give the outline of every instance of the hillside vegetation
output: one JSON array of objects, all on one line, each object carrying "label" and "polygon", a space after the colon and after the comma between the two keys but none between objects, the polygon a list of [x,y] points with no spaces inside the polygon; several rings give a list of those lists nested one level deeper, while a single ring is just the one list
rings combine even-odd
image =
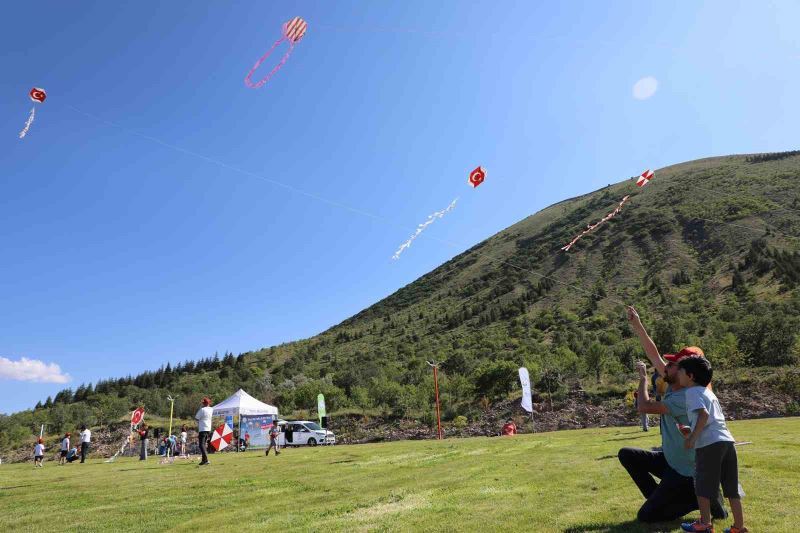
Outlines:
[{"label": "hillside vegetation", "polygon": [[[799,409],[800,377],[794,369],[800,352],[796,335],[800,302],[800,152],[719,157],[674,165],[657,171],[654,181],[640,190],[632,178],[549,207],[496,234],[354,316],[312,338],[241,354],[209,357],[145,373],[64,390],[29,410],[0,418],[0,448],[21,444],[45,423],[52,434],[85,423],[94,425],[116,420],[138,404],[161,415],[169,412],[166,395],[177,394],[176,415],[190,417],[204,394],[220,400],[240,387],[287,412],[315,407],[317,392],[325,393],[329,411],[377,413],[397,417],[416,417],[431,424],[432,376],[426,360],[441,360],[440,384],[444,419],[479,417],[486,405],[509,397],[517,386],[516,370],[521,364],[529,367],[535,390],[558,398],[572,388],[602,388],[624,393],[635,358],[643,355],[624,318],[624,303],[635,305],[662,352],[688,344],[701,345],[717,368],[788,367],[789,371],[777,373],[773,384],[794,399],[785,412]],[[579,241],[568,253],[558,250],[577,233],[612,210],[624,195],[632,196],[619,215]]]}]

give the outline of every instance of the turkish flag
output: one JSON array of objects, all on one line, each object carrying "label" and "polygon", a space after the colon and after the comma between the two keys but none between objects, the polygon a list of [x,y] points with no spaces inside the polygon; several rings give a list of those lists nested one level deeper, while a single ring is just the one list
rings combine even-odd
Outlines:
[{"label": "turkish flag", "polygon": [[471,172],[468,181],[470,185],[474,188],[481,184],[484,180],[486,176],[486,170],[482,167],[479,166]]}]

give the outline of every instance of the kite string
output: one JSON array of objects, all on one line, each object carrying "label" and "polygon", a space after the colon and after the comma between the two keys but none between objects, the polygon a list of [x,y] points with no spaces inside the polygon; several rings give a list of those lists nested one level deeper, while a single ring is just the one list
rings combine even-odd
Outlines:
[{"label": "kite string", "polygon": [[35,115],[35,106],[33,106],[31,110],[28,118],[22,130],[19,134],[19,138],[22,139],[25,137],[29,130],[32,123],[33,123]]},{"label": "kite string", "polygon": [[255,83],[252,82],[251,77],[264,61],[282,41],[286,40],[285,36],[280,37],[266,53],[258,59],[245,78],[245,84],[252,88],[259,88],[268,82],[271,77],[285,64],[294,47],[294,43],[290,40],[290,47],[281,60],[263,79]]},{"label": "kite string", "polygon": [[[130,134],[160,145],[214,164],[237,173],[264,181],[295,193],[350,212],[362,215],[390,226],[406,229],[407,227],[380,215],[311,193],[276,180],[237,167],[205,155],[168,143],[150,135],[144,134],[103,118],[81,110],[71,105],[67,105],[70,109],[89,118],[124,131]],[[471,253],[499,263],[553,282],[566,287],[571,287],[587,295],[597,297],[601,296],[579,286],[567,283],[542,273],[521,267],[510,262],[501,260],[483,253],[473,250]],[[434,236],[429,236],[430,239],[455,248],[469,248],[468,245],[445,240]],[[628,304],[606,296],[607,300],[624,305]],[[726,222],[707,219],[702,219],[715,223],[732,225]],[[754,230],[755,228],[736,225],[746,229]]]}]

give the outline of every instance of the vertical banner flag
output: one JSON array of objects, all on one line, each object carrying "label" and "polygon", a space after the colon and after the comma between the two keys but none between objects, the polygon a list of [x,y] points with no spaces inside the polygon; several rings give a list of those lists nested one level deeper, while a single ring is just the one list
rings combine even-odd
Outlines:
[{"label": "vertical banner flag", "polygon": [[320,422],[320,425],[322,425],[322,419],[327,416],[326,413],[326,409],[324,395],[320,393],[317,398],[318,404],[318,414]]},{"label": "vertical banner flag", "polygon": [[519,367],[519,376],[523,393],[521,401],[521,407],[530,413],[533,413],[531,390],[529,375],[527,368],[523,367]]}]

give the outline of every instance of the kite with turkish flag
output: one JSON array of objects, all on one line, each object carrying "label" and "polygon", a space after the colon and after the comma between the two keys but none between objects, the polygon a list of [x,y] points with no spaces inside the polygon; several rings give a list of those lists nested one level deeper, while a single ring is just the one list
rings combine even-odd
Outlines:
[{"label": "kite with turkish flag", "polygon": [[480,166],[471,172],[469,177],[468,182],[474,189],[481,184],[485,180],[486,174],[486,169]]},{"label": "kite with turkish flag", "polygon": [[637,180],[637,186],[642,187],[646,185],[654,176],[654,172],[648,169],[641,174]]},{"label": "kite with turkish flag", "polygon": [[221,424],[213,433],[211,439],[211,444],[218,452],[225,448],[231,443],[233,435],[232,429],[226,424]]},{"label": "kite with turkish flag", "polygon": [[143,407],[140,407],[133,411],[131,418],[131,426],[136,427],[142,422],[143,418],[145,412]]}]

